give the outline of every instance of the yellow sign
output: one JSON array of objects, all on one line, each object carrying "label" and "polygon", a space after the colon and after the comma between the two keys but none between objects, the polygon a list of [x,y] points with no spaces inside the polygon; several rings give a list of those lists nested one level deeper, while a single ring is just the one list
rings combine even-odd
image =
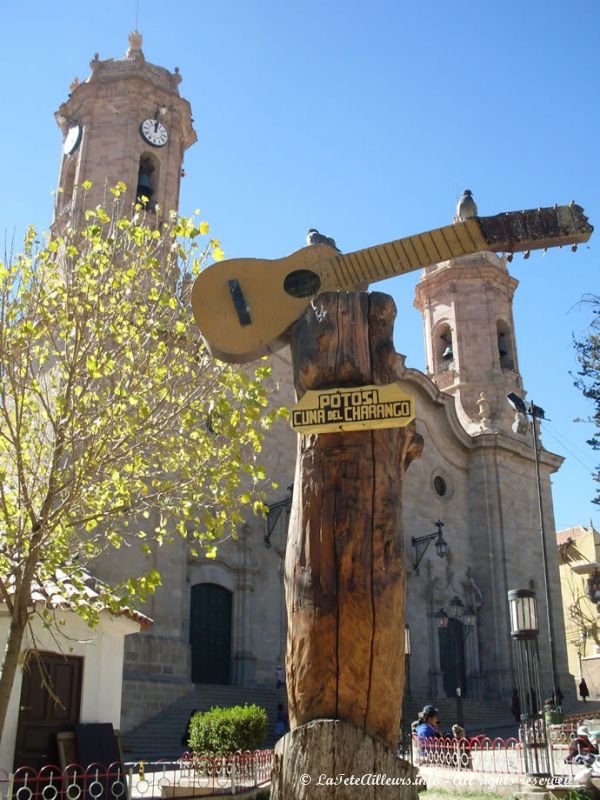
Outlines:
[{"label": "yellow sign", "polygon": [[293,409],[291,417],[291,427],[300,433],[323,433],[367,429],[377,429],[407,426],[415,417],[413,397],[402,391],[397,383],[382,385],[374,385],[351,388],[339,388],[317,391],[313,390],[307,391]]}]

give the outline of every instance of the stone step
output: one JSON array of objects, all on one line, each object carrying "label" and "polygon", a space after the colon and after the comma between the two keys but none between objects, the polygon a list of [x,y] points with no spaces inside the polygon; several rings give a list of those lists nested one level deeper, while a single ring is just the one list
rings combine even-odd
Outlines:
[{"label": "stone step", "polygon": [[[161,758],[177,758],[183,750],[181,738],[190,714],[194,709],[204,711],[214,706],[228,706],[252,703],[265,707],[269,718],[269,725],[266,744],[271,747],[276,739],[275,731],[276,709],[279,702],[288,705],[285,689],[258,687],[237,687],[218,685],[197,685],[194,690],[178,700],[166,709],[124,736],[125,760],[153,760]],[[474,700],[466,698],[463,703],[465,726],[469,735],[489,730],[491,735],[495,735],[494,729],[500,730],[502,736],[513,735],[509,727],[515,725],[507,702]],[[430,702],[439,709],[443,729],[449,731],[456,718],[456,701],[451,698],[428,699],[423,697],[413,697],[408,699],[406,706],[408,719],[414,720],[423,706]]]},{"label": "stone step", "polygon": [[265,708],[269,719],[269,725],[266,744],[270,746],[275,742],[275,725],[277,706],[280,702],[287,706],[285,689],[258,687],[238,687],[215,685],[197,685],[195,689],[137,728],[124,735],[124,754],[126,760],[156,760],[162,758],[177,758],[185,749],[181,744],[182,735],[190,714],[195,710],[205,711],[214,706],[228,706],[250,704],[254,703]]},{"label": "stone step", "polygon": [[[489,733],[492,737],[498,735],[505,737],[513,735],[516,731],[516,724],[508,702],[493,700],[480,700],[464,698],[463,707],[464,725],[468,735],[474,735],[481,732]],[[442,729],[449,732],[452,726],[457,720],[457,709],[456,700],[452,698],[436,698],[412,697],[405,702],[405,712],[409,722],[416,720],[419,712],[425,705],[432,704],[439,710]]]}]

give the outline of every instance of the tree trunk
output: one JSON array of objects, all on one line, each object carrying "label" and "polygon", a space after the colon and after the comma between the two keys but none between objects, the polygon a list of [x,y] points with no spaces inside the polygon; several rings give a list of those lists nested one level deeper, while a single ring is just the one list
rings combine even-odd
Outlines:
[{"label": "tree trunk", "polygon": [[425,782],[419,779],[417,769],[406,761],[398,758],[394,752],[376,740],[366,736],[362,730],[340,720],[320,720],[298,727],[276,744],[270,796],[279,800],[359,800],[372,800],[379,798],[417,800],[418,792],[426,788]]},{"label": "tree trunk", "polygon": [[22,643],[28,619],[27,602],[23,602],[23,594],[27,594],[21,586],[14,595],[9,633],[5,649],[0,678],[0,738],[3,736],[7,713],[16,674],[19,665]]},{"label": "tree trunk", "polygon": [[[401,491],[404,469],[420,452],[420,440],[413,423],[406,427],[300,436],[285,568],[288,631],[286,669],[291,730],[317,719],[344,720],[363,732],[365,741],[378,740],[394,754],[400,725],[404,680],[404,621],[405,577],[401,515]],[[395,306],[391,298],[381,293],[325,293],[319,296],[292,328],[292,353],[296,390],[299,398],[306,390],[393,383],[396,354],[392,340]],[[305,796],[294,792],[300,775],[288,776],[283,781],[289,793],[271,796],[297,798]],[[355,765],[342,759],[337,749],[339,772],[353,773]],[[304,737],[292,735],[287,748],[304,747]],[[290,765],[302,761],[288,753]],[[355,793],[355,798],[375,796]]]}]

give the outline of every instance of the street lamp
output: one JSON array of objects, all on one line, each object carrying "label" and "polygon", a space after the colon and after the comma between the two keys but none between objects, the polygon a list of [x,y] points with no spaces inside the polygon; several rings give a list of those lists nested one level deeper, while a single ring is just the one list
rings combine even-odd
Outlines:
[{"label": "street lamp", "polygon": [[526,402],[513,391],[507,395],[507,399],[515,410],[515,421],[512,426],[515,433],[525,435],[529,427],[529,416],[531,420],[536,479],[539,526],[541,543],[544,589],[544,594],[546,602],[546,617],[550,655],[550,662],[552,677],[552,694],[555,705],[559,704],[560,693],[556,663],[556,657],[552,605],[550,594],[550,586],[547,549],[542,500],[539,453],[538,424],[536,420],[545,419],[545,410],[531,402]]},{"label": "street lamp", "polygon": [[521,709],[520,738],[524,745],[525,769],[529,779],[549,776],[549,768],[546,735],[544,721],[540,714],[539,707],[542,700],[538,641],[539,625],[535,592],[528,589],[521,589],[508,591],[509,613]]},{"label": "street lamp", "polygon": [[290,496],[284,499],[274,503],[267,505],[266,522],[266,531],[264,535],[264,544],[267,549],[272,549],[271,537],[281,516],[285,512],[289,515],[291,509],[293,484],[287,487]]},{"label": "street lamp", "polygon": [[437,625],[439,629],[443,629],[447,627],[449,621],[449,617],[444,608],[440,608],[435,614]]},{"label": "street lamp", "polygon": [[415,556],[413,566],[413,570],[416,575],[420,575],[419,566],[431,542],[435,540],[435,549],[437,554],[440,558],[444,558],[447,554],[448,546],[443,537],[443,531],[444,523],[439,520],[435,524],[437,531],[433,533],[419,537],[411,537],[411,543],[415,550]]},{"label": "street lamp", "polygon": [[464,608],[464,605],[461,599],[456,595],[452,599],[449,604],[450,612],[450,616],[456,619],[460,619],[462,616],[462,612]]}]

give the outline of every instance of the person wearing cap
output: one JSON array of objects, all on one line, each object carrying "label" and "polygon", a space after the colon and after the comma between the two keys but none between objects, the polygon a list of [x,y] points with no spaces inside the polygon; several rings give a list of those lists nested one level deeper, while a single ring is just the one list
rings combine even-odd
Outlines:
[{"label": "person wearing cap", "polygon": [[432,705],[426,705],[418,715],[418,719],[414,725],[413,733],[417,735],[419,739],[438,738],[443,736],[440,728],[439,711]]},{"label": "person wearing cap", "polygon": [[569,753],[566,759],[567,763],[580,763],[591,756],[598,755],[598,748],[592,742],[589,737],[590,734],[589,729],[586,725],[580,725],[577,730],[576,736],[571,740],[569,747]]}]

